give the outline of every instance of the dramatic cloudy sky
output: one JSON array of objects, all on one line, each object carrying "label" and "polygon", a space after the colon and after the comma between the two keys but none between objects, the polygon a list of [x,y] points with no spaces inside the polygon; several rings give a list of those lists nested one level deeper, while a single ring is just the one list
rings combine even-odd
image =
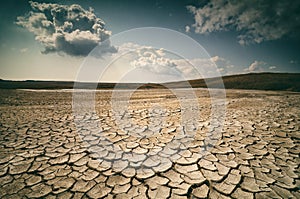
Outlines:
[{"label": "dramatic cloudy sky", "polygon": [[[96,71],[96,67],[104,67],[100,64],[108,57],[113,58],[120,57],[106,73],[102,81],[117,81],[127,73],[134,69],[135,73],[128,75],[129,81],[150,81],[177,80],[182,75],[186,78],[191,79],[201,77],[191,65],[201,66],[207,77],[217,75],[209,72],[216,66],[216,70],[220,75],[225,75],[254,72],[300,72],[300,1],[254,0],[228,1],[216,0],[188,0],[184,1],[160,0],[103,0],[99,1],[85,0],[55,0],[39,1],[11,0],[3,3],[0,8],[0,78],[18,80],[30,79],[49,80],[75,80],[81,66],[91,63],[99,63],[90,68]],[[177,31],[193,39],[201,45],[208,56],[204,57],[197,52],[193,52],[190,45],[177,39],[170,34],[173,46],[179,46],[184,55],[179,54],[175,56],[159,45],[153,46],[145,41],[157,38],[156,44],[163,43],[165,39],[155,36],[155,32],[143,32],[142,36],[135,32],[131,39],[119,37],[117,44],[109,41],[114,41],[114,36],[131,29],[143,27],[160,27]],[[94,51],[92,58],[86,58],[99,42],[103,42],[96,52]],[[128,54],[120,56],[129,49],[133,50]]]}]

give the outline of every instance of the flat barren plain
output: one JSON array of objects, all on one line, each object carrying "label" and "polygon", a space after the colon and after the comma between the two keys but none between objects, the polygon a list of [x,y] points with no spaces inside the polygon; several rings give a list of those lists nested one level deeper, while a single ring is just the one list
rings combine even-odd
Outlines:
[{"label": "flat barren plain", "polygon": [[[3,89],[0,94],[0,198],[146,198],[296,198],[300,198],[300,157],[300,93],[281,91],[226,90],[226,114],[223,122],[212,123],[210,119],[213,104],[206,89],[195,89],[198,105],[196,118],[193,114],[183,118],[183,106],[191,103],[188,95],[181,99],[176,98],[170,91],[161,89],[153,90],[138,90],[132,94],[126,111],[113,109],[111,101],[112,91],[97,91],[95,98],[95,112],[87,113],[73,110],[72,91],[60,91],[56,90],[38,91]],[[84,102],[85,91],[81,93],[83,104],[92,102]],[[215,129],[220,129],[220,133],[214,133]],[[184,93],[191,91],[180,90]]]}]

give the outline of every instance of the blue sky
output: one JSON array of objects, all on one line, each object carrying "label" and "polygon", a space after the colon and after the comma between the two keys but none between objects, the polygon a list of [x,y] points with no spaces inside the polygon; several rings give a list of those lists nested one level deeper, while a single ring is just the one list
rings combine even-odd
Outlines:
[{"label": "blue sky", "polygon": [[[300,3],[293,1],[286,3],[279,1],[175,1],[168,0],[162,1],[128,1],[124,0],[114,1],[105,0],[97,1],[86,0],[50,1],[38,1],[32,2],[15,0],[2,3],[0,15],[0,49],[1,53],[0,78],[5,79],[75,80],[79,70],[89,53],[100,40],[109,39],[113,41],[114,36],[134,28],[151,27],[160,27],[177,31],[193,39],[201,45],[208,54],[209,61],[215,63],[221,75],[226,75],[253,72],[300,72],[299,60],[300,42]],[[184,68],[179,56],[175,58],[164,53],[150,49],[151,45],[145,38],[156,38],[151,34],[144,31],[143,39],[138,39],[139,35],[132,36],[131,44],[128,44],[128,38],[124,38],[124,44],[119,43],[117,47],[112,44],[105,47],[104,52],[105,56],[114,56],[127,47],[133,46],[145,54],[136,53],[127,64],[121,63],[124,65],[123,72],[137,68],[145,73],[171,75],[172,68],[176,64],[176,70]],[[172,44],[180,47],[189,54],[187,58],[196,64],[203,64],[203,62],[195,61],[201,57],[189,50],[189,45],[174,40]],[[70,19],[77,11],[82,14],[80,20]],[[116,81],[116,77],[108,75],[104,81]],[[186,78],[198,78],[192,74],[194,70],[190,70]],[[49,14],[51,9],[56,11],[56,24],[53,15]],[[143,56],[151,54],[151,58]],[[160,40],[156,43],[163,42],[164,38]],[[88,20],[84,15],[90,16]],[[101,22],[105,21],[105,27]],[[65,14],[70,17],[63,16]]]}]

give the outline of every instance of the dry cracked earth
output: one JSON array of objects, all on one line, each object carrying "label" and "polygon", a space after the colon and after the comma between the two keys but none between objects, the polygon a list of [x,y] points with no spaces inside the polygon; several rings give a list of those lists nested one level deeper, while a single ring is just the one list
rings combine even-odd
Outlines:
[{"label": "dry cracked earth", "polygon": [[[112,91],[99,91],[96,95],[95,112],[89,113],[75,114],[72,108],[72,93],[65,91],[0,90],[0,198],[149,198],[294,198],[300,198],[299,160],[300,144],[300,93],[284,92],[233,90],[226,90],[226,113],[224,125],[219,121],[220,133],[215,133],[210,120],[212,106],[209,94],[206,90],[196,89],[199,118],[190,117],[183,123],[180,117],[184,111],[181,105],[190,103],[189,97],[179,99],[167,90],[139,90],[132,95],[127,110],[112,110],[111,99]],[[192,92],[183,90],[180,92]]]}]

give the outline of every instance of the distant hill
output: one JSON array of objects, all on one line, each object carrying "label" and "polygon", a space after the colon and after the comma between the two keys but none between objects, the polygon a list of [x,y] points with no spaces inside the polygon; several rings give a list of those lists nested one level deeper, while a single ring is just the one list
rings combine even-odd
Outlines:
[{"label": "distant hill", "polygon": [[[230,89],[244,89],[267,90],[278,90],[293,91],[300,92],[300,73],[248,73],[250,74],[245,74],[226,76],[222,77],[225,88]],[[210,88],[220,88],[220,78],[209,78],[207,79],[203,79],[189,80],[189,86],[186,81],[176,82],[171,82],[160,84],[149,83],[145,84],[137,83],[126,83],[118,84],[118,89],[130,89],[134,88],[153,89],[158,89],[167,87],[170,88],[184,88],[188,87],[199,88],[206,88],[208,84]],[[0,89],[73,89],[74,82],[68,81],[35,81],[34,80],[20,81],[0,80]],[[114,83],[98,83],[97,86],[98,89],[112,89],[117,85]],[[77,83],[78,87],[82,89],[92,89],[96,87],[95,83]]]},{"label": "distant hill", "polygon": [[[226,76],[222,77],[223,83],[226,89],[250,89],[261,90],[280,90],[293,91],[300,92],[300,73],[249,73],[247,74],[243,74]],[[204,79],[190,80],[189,82],[192,87],[195,88],[207,87],[206,84],[211,88],[220,88],[220,78],[210,78],[205,80]],[[166,83],[167,86],[174,87],[182,87],[184,84],[184,82],[172,82],[170,83]]]}]

